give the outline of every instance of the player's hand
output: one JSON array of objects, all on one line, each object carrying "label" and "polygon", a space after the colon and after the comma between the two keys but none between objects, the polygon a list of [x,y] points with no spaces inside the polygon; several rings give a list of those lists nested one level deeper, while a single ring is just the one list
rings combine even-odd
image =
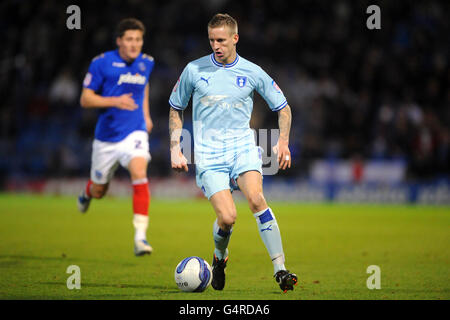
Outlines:
[{"label": "player's hand", "polygon": [[175,147],[171,149],[171,163],[172,169],[173,169],[177,172],[188,172],[188,169],[187,160],[183,154],[182,153],[180,148],[179,147]]},{"label": "player's hand", "polygon": [[279,139],[276,146],[272,147],[275,154],[277,154],[277,159],[279,164],[279,168],[283,170],[284,170],[291,167],[291,154],[288,145],[288,141],[287,141],[283,139]]},{"label": "player's hand", "polygon": [[147,118],[145,119],[146,121],[146,128],[148,133],[152,133],[151,132],[153,128],[153,123],[151,118]]},{"label": "player's hand", "polygon": [[127,93],[129,94],[124,94],[118,97],[117,96],[117,101],[116,106],[120,109],[132,111],[138,108],[138,107],[133,98],[132,97],[132,93]]}]

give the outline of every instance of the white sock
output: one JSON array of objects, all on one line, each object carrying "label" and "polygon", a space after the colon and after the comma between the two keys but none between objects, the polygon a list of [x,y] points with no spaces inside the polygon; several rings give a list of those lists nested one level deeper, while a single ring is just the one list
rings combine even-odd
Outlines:
[{"label": "white sock", "polygon": [[257,224],[260,235],[264,243],[272,261],[274,269],[274,274],[280,270],[286,270],[284,263],[285,262],[285,258],[283,250],[280,231],[277,222],[273,213],[271,209],[268,208],[254,214]]},{"label": "white sock", "polygon": [[227,249],[230,238],[231,237],[232,229],[230,231],[226,232],[221,229],[218,225],[217,223],[217,219],[216,219],[213,225],[213,237],[215,245],[215,249],[214,252],[216,256],[219,260],[225,259],[228,255],[228,249]]},{"label": "white sock", "polygon": [[142,240],[146,240],[146,233],[149,219],[148,216],[143,215],[139,214],[134,214],[133,217],[133,225],[135,229],[135,241]]}]

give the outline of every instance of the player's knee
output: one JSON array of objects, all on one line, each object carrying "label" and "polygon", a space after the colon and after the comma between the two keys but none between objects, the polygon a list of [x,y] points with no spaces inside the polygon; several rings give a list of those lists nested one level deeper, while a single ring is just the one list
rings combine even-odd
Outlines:
[{"label": "player's knee", "polygon": [[133,158],[130,162],[128,166],[128,169],[130,173],[131,179],[133,181],[147,178],[147,160],[139,157],[137,158]]},{"label": "player's knee", "polygon": [[219,225],[223,230],[227,231],[231,229],[235,223],[237,215],[235,211],[231,211],[224,214],[223,213],[221,217],[219,220]]},{"label": "player's knee", "polygon": [[142,170],[144,169],[140,170],[134,170],[130,172],[131,179],[132,181],[139,180],[147,178],[147,174],[146,170]]},{"label": "player's knee", "polygon": [[248,197],[248,200],[249,206],[252,211],[253,212],[257,212],[267,208],[267,204],[265,200],[264,196],[262,192],[253,192],[255,193],[251,193]]}]

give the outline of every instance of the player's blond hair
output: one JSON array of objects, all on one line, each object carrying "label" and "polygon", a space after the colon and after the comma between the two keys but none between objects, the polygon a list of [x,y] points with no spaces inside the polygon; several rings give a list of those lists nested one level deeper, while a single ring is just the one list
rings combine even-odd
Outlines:
[{"label": "player's blond hair", "polygon": [[208,28],[215,28],[224,26],[228,26],[232,34],[237,34],[238,32],[238,26],[237,22],[234,18],[227,14],[217,13],[212,18],[209,22],[208,24]]}]

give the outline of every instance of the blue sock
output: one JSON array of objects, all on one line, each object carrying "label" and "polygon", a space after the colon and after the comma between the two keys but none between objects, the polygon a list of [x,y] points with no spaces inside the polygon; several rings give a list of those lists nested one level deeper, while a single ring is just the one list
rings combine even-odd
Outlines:
[{"label": "blue sock", "polygon": [[273,213],[271,209],[268,208],[254,214],[257,224],[260,235],[272,260],[274,268],[274,274],[280,270],[286,270],[284,263],[285,262],[285,258],[283,250],[280,231],[277,222]]},{"label": "blue sock", "polygon": [[232,232],[232,228],[229,232],[223,230],[219,227],[217,223],[217,219],[216,219],[213,226],[213,236],[215,245],[215,249],[214,252],[216,256],[219,260],[225,259],[228,255],[228,249],[227,249],[230,238]]}]

